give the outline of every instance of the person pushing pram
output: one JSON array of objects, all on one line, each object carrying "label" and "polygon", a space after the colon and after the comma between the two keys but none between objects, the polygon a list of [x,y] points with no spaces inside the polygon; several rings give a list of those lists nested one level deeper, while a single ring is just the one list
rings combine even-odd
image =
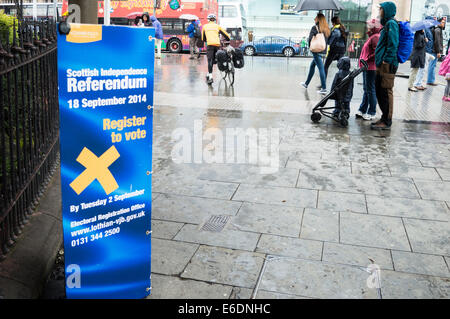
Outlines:
[{"label": "person pushing pram", "polygon": [[[312,110],[311,120],[315,123],[317,123],[321,120],[322,115],[330,118],[339,123],[343,127],[347,127],[350,111],[350,103],[353,96],[354,80],[358,75],[367,70],[368,66],[367,62],[365,60],[361,60],[362,68],[351,71],[350,72],[351,62],[349,57],[343,57],[339,59],[337,66],[339,70],[334,79],[330,93],[325,96]],[[335,100],[335,107],[325,107],[329,99]]]}]

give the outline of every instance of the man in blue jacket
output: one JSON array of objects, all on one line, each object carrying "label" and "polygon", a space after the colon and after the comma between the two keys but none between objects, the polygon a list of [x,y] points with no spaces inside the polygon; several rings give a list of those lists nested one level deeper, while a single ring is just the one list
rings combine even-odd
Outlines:
[{"label": "man in blue jacket", "polygon": [[200,32],[200,38],[201,36],[200,25],[199,21],[194,20],[193,19],[191,23],[187,28],[186,30],[189,34],[190,43],[189,41],[190,49],[190,59],[194,59],[194,54],[197,54],[197,59],[201,58],[200,57],[200,51],[197,47],[197,43],[199,39],[197,32],[197,31]]},{"label": "man in blue jacket", "polygon": [[156,16],[152,15],[151,18],[152,24],[155,29],[155,34],[157,50],[157,53],[155,57],[157,59],[161,59],[161,50],[163,38],[163,32],[161,23],[157,20]]},{"label": "man in blue jacket", "polygon": [[376,75],[376,94],[380,108],[382,112],[382,118],[377,122],[372,124],[372,129],[383,130],[388,130],[391,128],[394,105],[393,91],[395,79],[395,75],[397,71],[399,63],[398,59],[399,35],[399,27],[398,23],[395,19],[396,11],[396,5],[392,2],[385,2],[380,4],[380,11],[381,23],[383,26],[375,53]]}]

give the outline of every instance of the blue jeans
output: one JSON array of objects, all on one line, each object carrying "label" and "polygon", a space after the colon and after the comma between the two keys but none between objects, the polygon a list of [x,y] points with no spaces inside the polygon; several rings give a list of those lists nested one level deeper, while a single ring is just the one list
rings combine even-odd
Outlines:
[{"label": "blue jeans", "polygon": [[315,67],[317,64],[317,66],[319,70],[320,77],[322,89],[326,90],[326,78],[324,66],[321,54],[317,53],[313,53],[313,59],[311,63],[309,72],[307,80],[305,83],[308,86],[311,81],[315,72]]},{"label": "blue jeans", "polygon": [[436,58],[430,62],[428,66],[428,75],[427,84],[431,84],[435,82],[435,70],[437,63],[437,56],[434,52],[432,55]]},{"label": "blue jeans", "polygon": [[377,101],[375,85],[376,71],[373,70],[363,71],[363,85],[364,93],[362,102],[359,109],[363,114],[368,114],[374,116],[376,115],[376,111]]}]

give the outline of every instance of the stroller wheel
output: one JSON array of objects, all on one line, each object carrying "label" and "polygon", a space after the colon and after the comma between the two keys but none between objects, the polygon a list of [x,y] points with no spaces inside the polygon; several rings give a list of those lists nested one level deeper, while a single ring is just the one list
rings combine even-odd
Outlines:
[{"label": "stroller wheel", "polygon": [[346,116],[342,116],[341,118],[340,116],[339,122],[342,127],[347,127],[348,125],[348,118],[347,120]]},{"label": "stroller wheel", "polygon": [[312,122],[317,123],[321,120],[322,117],[320,113],[313,113],[311,116],[311,118]]}]

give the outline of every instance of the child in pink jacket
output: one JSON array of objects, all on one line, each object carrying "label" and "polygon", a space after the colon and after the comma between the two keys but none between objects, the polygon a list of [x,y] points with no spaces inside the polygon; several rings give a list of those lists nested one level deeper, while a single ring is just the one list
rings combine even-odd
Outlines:
[{"label": "child in pink jacket", "polygon": [[[368,62],[368,69],[363,74],[363,83],[364,91],[363,100],[355,117],[369,121],[373,120],[376,114],[377,98],[375,88],[376,69],[375,60],[375,52],[379,39],[382,26],[379,20],[375,19],[367,21],[369,39],[365,43],[361,51],[360,60],[364,60]],[[358,66],[362,67],[361,61]]]},{"label": "child in pink jacket", "polygon": [[450,55],[448,54],[446,58],[442,63],[438,74],[444,76],[447,82],[447,84],[444,95],[443,100],[444,101],[450,102]]}]

